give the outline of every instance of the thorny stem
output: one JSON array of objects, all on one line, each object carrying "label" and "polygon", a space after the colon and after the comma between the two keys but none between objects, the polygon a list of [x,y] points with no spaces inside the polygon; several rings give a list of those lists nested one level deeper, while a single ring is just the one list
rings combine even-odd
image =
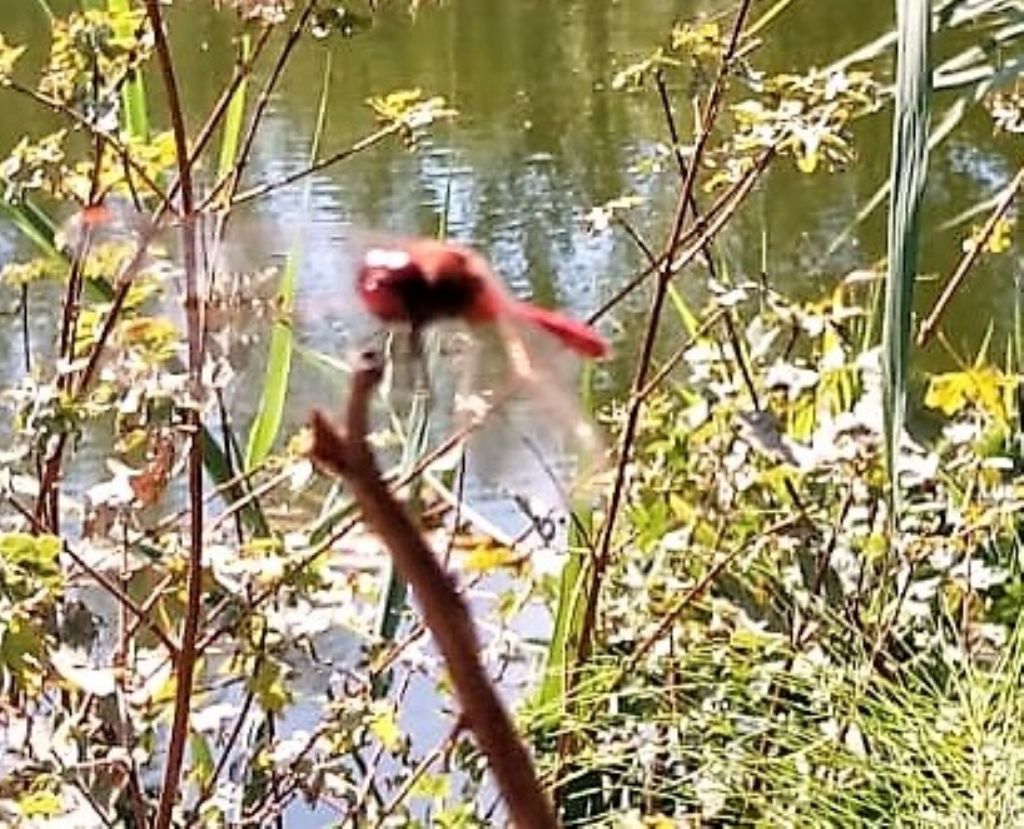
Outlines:
[{"label": "thorny stem", "polygon": [[345,428],[336,430],[322,413],[314,411],[312,459],[325,469],[344,478],[360,507],[367,525],[382,539],[403,578],[410,584],[419,602],[424,623],[430,629],[445,662],[467,725],[488,761],[513,821],[523,829],[544,829],[557,826],[553,810],[540,785],[530,757],[479,658],[479,644],[468,607],[454,583],[425,542],[421,532],[396,499],[381,476],[367,438],[369,400],[382,372],[377,362],[363,366],[354,375]]},{"label": "thorny stem", "polygon": [[638,393],[644,389],[651,364],[662,310],[670,281],[679,266],[672,258],[684,235],[684,228],[702,159],[715,124],[729,69],[738,48],[743,28],[752,0],[742,0],[736,15],[728,46],[723,55],[714,83],[703,112],[692,159],[681,187],[669,238],[662,256],[648,318],[648,322],[634,379],[631,400],[621,441],[616,477],[598,550],[591,565],[576,659],[582,662],[588,658],[593,644],[600,588],[611,557],[611,547],[616,518],[621,506],[625,485],[626,472],[636,436],[644,400]]},{"label": "thorny stem", "polygon": [[201,419],[199,406],[202,362],[203,356],[196,256],[192,173],[183,111],[158,0],[146,0],[146,10],[153,33],[155,49],[167,99],[178,165],[186,289],[185,305],[188,342],[188,370],[192,399],[185,410],[186,427],[190,434],[188,465],[188,488],[190,507],[189,564],[187,579],[187,604],[178,657],[175,661],[176,689],[173,719],[169,737],[167,758],[155,823],[156,829],[168,829],[177,797],[189,728],[189,721],[202,593],[203,496],[202,490],[203,458]]},{"label": "thorny stem", "polygon": [[[471,423],[459,428],[432,450],[419,459],[412,469],[399,476],[385,478],[387,483],[393,491],[397,491],[419,476],[436,461],[450,452],[467,438],[480,424]],[[321,556],[334,547],[340,540],[357,526],[359,522],[357,518],[351,518],[332,531],[301,558],[288,566],[281,582],[286,581],[309,567]],[[228,623],[208,632],[201,642],[199,648],[201,652],[230,630],[232,623]],[[224,600],[208,614],[208,622],[211,623],[222,616],[232,604],[229,600]],[[253,599],[253,605],[259,605],[274,595],[278,587],[267,587]]]}]

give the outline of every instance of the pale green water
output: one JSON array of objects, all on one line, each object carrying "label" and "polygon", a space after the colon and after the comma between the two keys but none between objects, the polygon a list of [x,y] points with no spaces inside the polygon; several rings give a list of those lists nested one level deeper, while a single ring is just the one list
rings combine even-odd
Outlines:
[{"label": "pale green water", "polygon": [[[474,242],[487,252],[515,291],[585,314],[628,275],[640,258],[628,244],[608,237],[588,238],[580,219],[591,207],[623,193],[637,192],[651,199],[635,220],[657,238],[667,225],[672,179],[638,172],[665,139],[663,120],[653,91],[615,92],[608,85],[615,71],[659,42],[674,20],[721,7],[717,4],[661,0],[458,0],[443,4],[425,3],[414,19],[397,1],[368,30],[351,39],[306,43],[283,79],[258,143],[248,183],[255,183],[301,167],[307,157],[327,55],[331,57],[329,115],[321,146],[325,154],[350,144],[374,128],[365,97],[412,86],[446,97],[462,114],[453,123],[439,125],[415,155],[390,142],[314,178],[312,218],[400,232],[435,233],[441,214],[447,212],[450,236]],[[859,162],[844,173],[805,176],[780,163],[716,248],[726,269],[735,276],[758,272],[764,256],[771,284],[810,296],[850,269],[869,265],[884,256],[884,213],[876,213],[827,261],[821,253],[885,178],[889,141],[887,116],[876,116],[858,127]],[[768,70],[794,70],[828,63],[881,34],[892,24],[890,0],[868,0],[855,4],[800,0],[768,31],[757,61]],[[944,220],[991,193],[1015,168],[1010,140],[992,140],[988,121],[979,115],[933,156],[930,220]],[[171,17],[180,76],[193,128],[209,108],[232,67],[231,17],[194,0],[178,4]],[[980,269],[950,311],[948,332],[954,345],[969,353],[978,343],[990,319],[1007,324],[1016,258],[1010,255]],[[47,24],[34,1],[0,3],[0,29],[9,41],[27,43],[41,57]],[[31,104],[2,92],[6,116],[0,126],[0,150],[7,150],[23,132],[41,133],[57,123]],[[623,308],[607,330],[620,339],[614,373],[621,384],[634,353],[629,334],[642,328],[643,299]],[[957,234],[934,232],[926,240],[924,272],[947,274],[960,250]],[[299,186],[262,201],[261,213],[293,217]],[[679,111],[688,111],[686,89],[675,89]],[[935,292],[927,283],[922,290],[922,308]],[[0,355],[0,366],[19,362],[10,353]],[[702,273],[683,277],[696,287]],[[15,348],[12,338],[0,350]]]}]

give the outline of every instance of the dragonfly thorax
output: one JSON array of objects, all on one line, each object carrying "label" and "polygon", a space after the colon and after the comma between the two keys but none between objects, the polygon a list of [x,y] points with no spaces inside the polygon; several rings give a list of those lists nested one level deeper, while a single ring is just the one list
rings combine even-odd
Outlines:
[{"label": "dragonfly thorax", "polygon": [[443,319],[461,319],[472,323],[493,319],[495,312],[495,292],[486,269],[482,270],[476,254],[457,246],[428,240],[418,240],[406,246],[371,249],[362,260],[356,284],[362,301],[370,312],[383,322],[406,322],[418,327]]}]

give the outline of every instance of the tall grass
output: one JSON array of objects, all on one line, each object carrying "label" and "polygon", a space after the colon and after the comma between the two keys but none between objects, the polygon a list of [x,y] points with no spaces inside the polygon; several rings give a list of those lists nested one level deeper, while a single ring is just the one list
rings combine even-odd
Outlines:
[{"label": "tall grass", "polygon": [[892,528],[898,527],[900,507],[899,480],[899,459],[900,443],[905,424],[907,382],[914,292],[918,263],[921,207],[927,176],[931,89],[930,40],[931,34],[931,3],[926,0],[896,0],[898,44],[892,147],[890,163],[890,201],[888,227],[888,259],[883,332],[885,441],[888,469]]}]

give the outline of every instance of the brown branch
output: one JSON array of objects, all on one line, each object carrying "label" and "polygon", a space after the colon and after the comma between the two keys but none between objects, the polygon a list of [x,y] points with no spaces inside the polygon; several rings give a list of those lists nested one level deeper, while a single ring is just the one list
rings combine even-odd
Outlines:
[{"label": "brown branch", "polygon": [[[725,81],[740,44],[740,38],[752,0],[743,0],[736,14],[728,45],[723,54],[716,77],[700,119],[700,125],[691,160],[681,184],[670,232],[659,265],[645,332],[631,390],[631,400],[621,439],[617,470],[597,553],[592,558],[584,603],[576,656],[579,662],[585,662],[589,656],[595,634],[599,596],[605,573],[610,563],[614,527],[624,497],[627,472],[645,400],[639,394],[646,385],[654,354],[654,347],[660,325],[661,315],[671,279],[681,266],[674,256],[686,236],[687,217],[693,203],[694,191],[699,171],[714,128],[726,85]],[[693,253],[704,252],[708,243],[704,241]]]},{"label": "brown branch", "polygon": [[194,401],[199,400],[203,356],[198,291],[192,171],[183,111],[170,50],[158,0],[146,0],[146,10],[153,33],[155,52],[166,95],[178,166],[178,188],[180,195],[186,290],[185,306],[188,343],[188,367],[190,392],[193,398],[186,411],[186,426],[190,433],[188,465],[188,485],[190,512],[186,610],[178,657],[175,661],[176,688],[173,717],[168,744],[167,758],[155,823],[156,829],[168,829],[179,790],[181,773],[188,736],[202,598],[203,488],[203,449],[200,411]]},{"label": "brown branch", "polygon": [[478,638],[466,603],[416,526],[384,482],[367,439],[369,399],[382,374],[379,362],[375,355],[355,372],[344,429],[335,428],[321,411],[312,413],[313,442],[311,457],[322,468],[345,479],[369,527],[382,539],[402,577],[410,584],[420,606],[424,622],[430,630],[445,661],[467,726],[487,759],[514,823],[521,829],[542,829],[557,825],[552,807],[541,787],[530,756],[480,660]]}]

